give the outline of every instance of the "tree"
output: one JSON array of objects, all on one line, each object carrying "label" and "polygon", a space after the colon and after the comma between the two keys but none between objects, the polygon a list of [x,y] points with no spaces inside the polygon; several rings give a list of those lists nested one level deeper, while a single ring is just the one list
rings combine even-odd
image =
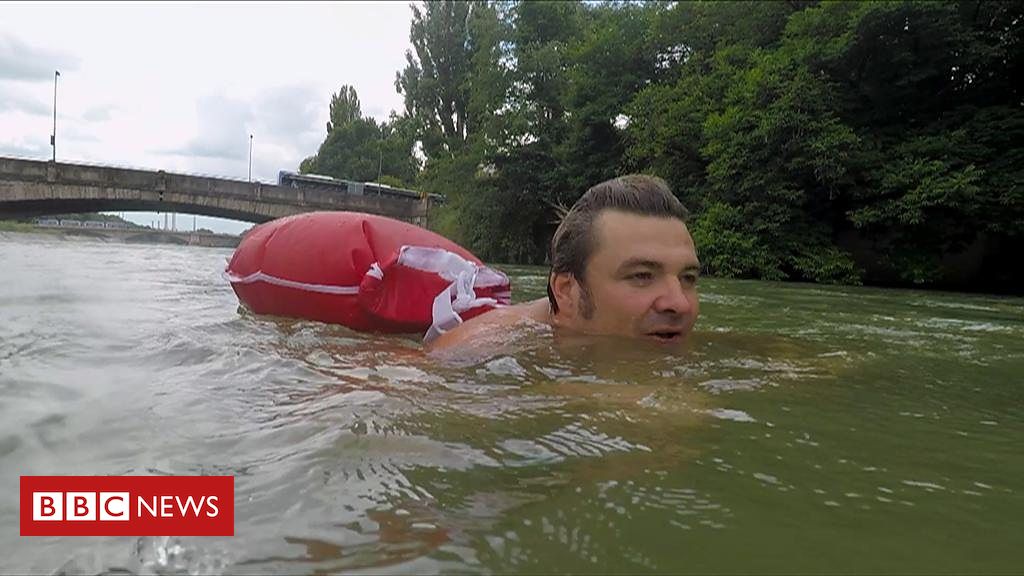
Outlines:
[{"label": "tree", "polygon": [[[965,1],[956,3],[856,3],[850,2],[678,3],[662,13],[654,27],[661,68],[655,81],[638,91],[630,104],[626,166],[663,174],[697,215],[693,227],[704,259],[714,272],[738,276],[853,282],[859,275],[850,257],[855,253],[870,282],[941,285],[983,275],[1008,277],[1010,246],[1020,247],[1024,209],[1020,187],[1024,116],[1021,91],[1012,78],[1022,70],[1022,4]],[[954,256],[971,253],[986,256],[966,259]]]},{"label": "tree", "polygon": [[583,13],[584,22],[578,39],[569,45],[570,64],[567,71],[566,107],[569,114],[565,146],[565,161],[574,168],[569,177],[571,190],[581,192],[590,186],[613,177],[622,172],[626,142],[625,128],[631,120],[627,107],[634,95],[657,77],[657,53],[652,32],[653,24],[664,10],[663,4],[598,5]]},{"label": "tree", "polygon": [[363,119],[361,109],[360,101],[354,86],[343,85],[337,94],[333,94],[329,107],[329,120],[327,124],[327,133],[331,133],[336,128],[343,128]]},{"label": "tree", "polygon": [[390,120],[379,124],[372,118],[363,117],[358,96],[354,87],[345,85],[332,96],[330,104],[330,118],[327,124],[327,135],[316,155],[304,159],[299,167],[300,172],[321,174],[339,178],[360,181],[375,181],[384,176],[410,186],[416,175],[415,159],[412,155],[413,136],[406,118],[392,114]]},{"label": "tree", "polygon": [[463,152],[471,138],[503,102],[500,61],[501,57],[497,15],[496,9],[485,2],[445,0],[412,5],[413,17],[410,33],[413,50],[406,52],[406,68],[396,75],[396,88],[405,98],[405,115],[414,122],[417,136],[428,159],[452,158]]},{"label": "tree", "polygon": [[[859,186],[854,187],[847,221],[872,245],[872,272],[876,281],[940,284],[972,277],[1008,277],[1009,245],[1021,246],[1024,215],[1021,166],[1024,118],[1020,105],[1024,95],[1013,77],[1022,71],[1024,7],[1019,3],[965,1],[957,3],[824,4],[793,19],[787,31],[791,44],[800,49],[810,71],[826,75],[842,87],[839,117],[857,133],[864,144],[858,164]],[[972,249],[990,258],[973,258],[974,271],[950,263],[950,257]]]},{"label": "tree", "polygon": [[784,26],[795,8],[781,3],[760,3],[756,7],[727,3],[720,6],[681,4],[661,14],[662,21],[690,23],[679,38],[660,38],[664,56],[658,59],[683,69],[673,74],[661,73],[664,81],[641,89],[630,105],[631,122],[628,161],[632,166],[663,174],[697,216],[693,227],[703,261],[710,272],[722,275],[776,279],[797,278],[831,282],[858,282],[858,275],[849,256],[835,246],[831,227],[847,175],[849,150],[857,145],[856,136],[838,121],[833,110],[834,91],[830,83],[811,74],[796,57],[779,48]]},{"label": "tree", "polygon": [[[725,276],[826,282],[974,286],[1020,290],[1024,276],[1014,259],[1024,246],[1024,95],[1018,77],[1024,73],[1024,3],[970,0],[942,3],[903,1],[871,3],[794,0],[766,2],[541,2],[480,0],[431,2],[415,5],[406,65],[396,76],[396,87],[405,99],[405,111],[383,124],[361,120],[354,91],[340,92],[325,147],[302,168],[371,170],[375,151],[378,169],[449,197],[439,214],[438,229],[490,261],[542,263],[555,222],[555,205],[570,205],[592,184],[625,172],[646,172],[664,177],[693,215],[691,227],[708,272]],[[418,142],[423,156],[409,153]]]},{"label": "tree", "polygon": [[505,30],[503,55],[509,64],[503,76],[506,84],[499,122],[491,123],[495,128],[490,141],[474,150],[479,158],[472,182],[474,192],[455,206],[466,217],[459,220],[466,229],[460,236],[469,240],[469,246],[486,258],[506,262],[538,263],[545,261],[547,243],[554,228],[555,207],[567,200],[571,202],[582,192],[575,190],[568,178],[566,155],[568,72],[571,66],[570,46],[580,35],[583,7],[578,3],[513,2],[502,6],[499,30]]}]

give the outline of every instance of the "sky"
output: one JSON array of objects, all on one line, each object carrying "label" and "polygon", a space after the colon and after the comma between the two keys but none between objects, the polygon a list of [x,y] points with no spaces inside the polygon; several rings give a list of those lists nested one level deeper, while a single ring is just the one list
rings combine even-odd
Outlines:
[{"label": "sky", "polygon": [[[395,74],[404,67],[411,19],[408,1],[390,2],[292,2],[14,3],[0,2],[0,155],[36,159],[51,159],[50,135],[53,127],[55,69],[61,72],[56,85],[57,160],[244,179],[248,178],[250,133],[252,137],[252,179],[275,183],[279,170],[296,170],[302,159],[315,153],[326,135],[330,96],[345,84],[356,87],[364,114],[382,120],[404,106],[394,87]],[[196,226],[236,234],[252,226],[248,223],[198,216]],[[154,213],[124,213],[125,218],[146,226],[164,218]],[[178,214],[177,229],[192,229],[194,217]]]}]

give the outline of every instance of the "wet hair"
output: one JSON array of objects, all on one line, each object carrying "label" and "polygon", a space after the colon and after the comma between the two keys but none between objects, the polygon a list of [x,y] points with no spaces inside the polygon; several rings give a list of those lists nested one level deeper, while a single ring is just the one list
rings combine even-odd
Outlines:
[{"label": "wet hair", "polygon": [[585,281],[585,274],[588,263],[596,248],[594,223],[603,210],[615,210],[638,215],[671,218],[686,222],[689,213],[663,179],[650,175],[631,174],[602,182],[592,187],[569,209],[563,213],[550,245],[550,268],[547,293],[552,311],[557,314],[559,308],[551,286],[555,274],[570,273],[580,285],[582,291],[581,314],[584,318],[590,318],[594,311],[590,293]]}]

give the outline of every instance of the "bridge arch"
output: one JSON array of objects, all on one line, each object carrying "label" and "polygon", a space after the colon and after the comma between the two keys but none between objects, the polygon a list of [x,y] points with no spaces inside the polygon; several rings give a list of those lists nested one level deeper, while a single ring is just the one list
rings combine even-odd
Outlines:
[{"label": "bridge arch", "polygon": [[164,172],[0,157],[0,217],[28,217],[66,213],[140,211],[184,213],[225,218],[257,223],[295,214],[323,210],[345,210],[381,215],[425,226],[430,208],[430,198],[409,200],[382,196],[351,195],[334,191],[297,189],[262,183]]}]

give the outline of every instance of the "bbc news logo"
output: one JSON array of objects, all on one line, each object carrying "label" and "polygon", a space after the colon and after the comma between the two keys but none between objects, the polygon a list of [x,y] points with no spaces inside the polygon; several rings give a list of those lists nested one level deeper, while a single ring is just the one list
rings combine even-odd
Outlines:
[{"label": "bbc news logo", "polygon": [[232,536],[234,532],[234,477],[227,476],[21,476],[20,481],[20,535],[28,536]]}]

